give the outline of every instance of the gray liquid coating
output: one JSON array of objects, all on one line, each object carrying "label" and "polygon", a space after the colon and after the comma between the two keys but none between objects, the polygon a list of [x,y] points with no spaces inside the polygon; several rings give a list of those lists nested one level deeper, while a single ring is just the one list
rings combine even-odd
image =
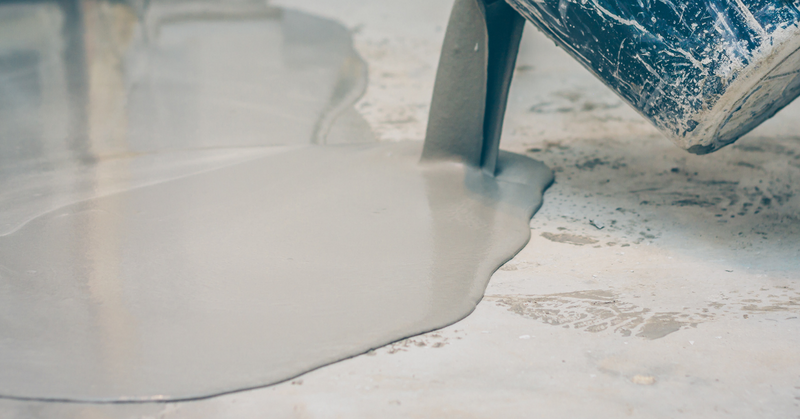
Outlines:
[{"label": "gray liquid coating", "polygon": [[[66,27],[51,29],[51,44],[30,42],[28,62],[9,59],[15,72],[31,77],[30,85],[0,84],[15,95],[0,104],[1,187],[0,206],[0,396],[13,398],[105,402],[186,400],[271,384],[403,338],[454,323],[470,313],[481,298],[490,275],[524,246],[530,235],[528,224],[553,176],[550,169],[526,157],[500,152],[494,176],[477,167],[451,161],[420,161],[421,143],[311,145],[332,140],[325,132],[350,133],[336,142],[370,137],[366,124],[352,123],[343,128],[334,115],[349,111],[363,71],[343,28],[328,21],[261,6],[179,3],[136,10],[119,3],[85,2],[81,18],[70,17],[71,9],[42,3],[0,7],[0,16],[29,16],[25,30],[40,36],[48,25],[31,25],[43,16]],[[112,45],[85,47],[69,39],[70,25],[83,24],[84,39],[112,39]],[[10,46],[0,43],[0,57],[17,54],[24,42]],[[64,51],[83,51],[81,64]],[[27,105],[26,118],[14,118]]]},{"label": "gray liquid coating", "polygon": [[31,221],[11,235],[0,238],[2,274],[0,305],[3,320],[0,395],[86,400],[166,400],[191,398],[278,382],[318,367],[406,337],[448,325],[470,313],[481,298],[491,273],[523,247],[530,235],[528,224],[549,178],[549,169],[524,157],[504,154],[497,179],[454,162],[418,166],[420,147],[412,144],[304,148],[157,185],[140,188],[64,207]]}]

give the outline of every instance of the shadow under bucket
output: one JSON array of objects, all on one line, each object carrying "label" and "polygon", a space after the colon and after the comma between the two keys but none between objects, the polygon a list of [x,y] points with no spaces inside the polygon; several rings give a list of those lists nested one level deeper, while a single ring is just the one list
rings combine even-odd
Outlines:
[{"label": "shadow under bucket", "polygon": [[506,0],[512,6],[605,83],[629,104],[649,120],[677,145],[695,154],[707,154],[733,142],[769,118],[800,95],[800,26],[800,11],[797,4],[781,0],[702,0],[698,2],[589,0]]}]

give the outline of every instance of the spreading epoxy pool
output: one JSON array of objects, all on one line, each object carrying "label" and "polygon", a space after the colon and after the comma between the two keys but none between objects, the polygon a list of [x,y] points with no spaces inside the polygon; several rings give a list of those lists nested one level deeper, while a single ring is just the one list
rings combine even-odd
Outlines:
[{"label": "spreading epoxy pool", "polygon": [[[362,140],[370,136],[343,105],[360,84],[352,75],[361,73],[344,29],[327,21],[262,6],[183,3],[137,11],[117,3],[84,3],[84,16],[76,19],[71,8],[37,4],[0,7],[27,29],[0,47],[10,69],[0,68],[27,81],[0,83],[0,88],[15,89],[0,106],[3,185],[0,194],[0,395],[5,397],[94,401],[122,401],[191,399],[275,383],[396,340],[453,323],[470,313],[481,297],[491,273],[523,247],[530,235],[528,223],[552,177],[548,168],[526,157],[501,153],[496,177],[451,161],[420,164],[421,143],[309,146],[332,136]],[[331,127],[332,115],[343,115]]]}]

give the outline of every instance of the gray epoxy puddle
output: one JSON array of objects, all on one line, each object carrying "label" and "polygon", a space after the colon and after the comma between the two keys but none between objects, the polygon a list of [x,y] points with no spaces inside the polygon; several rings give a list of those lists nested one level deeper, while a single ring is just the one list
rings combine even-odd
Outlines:
[{"label": "gray epoxy puddle", "polygon": [[[409,336],[451,324],[469,314],[480,300],[491,273],[523,247],[530,235],[528,223],[553,175],[544,165],[522,156],[501,152],[495,177],[455,161],[419,163],[422,143],[320,145],[327,131],[370,139],[364,124],[330,127],[357,94],[363,72],[343,28],[328,21],[258,5],[205,3],[152,4],[148,10],[135,10],[119,3],[85,2],[83,20],[69,17],[70,9],[39,3],[0,7],[0,16],[26,16],[31,39],[45,31],[37,20],[62,21],[68,27],[52,31],[53,41],[30,46],[29,56],[48,56],[48,67],[31,58],[13,70],[37,81],[0,106],[0,147],[4,157],[0,211],[0,397],[106,402],[192,399],[270,384]],[[84,48],[60,37],[81,21],[88,38],[116,32],[109,45]],[[84,50],[84,64],[58,59],[65,50]],[[62,121],[65,133],[39,130],[42,121]],[[24,42],[8,46],[0,42],[0,56],[17,54]],[[39,113],[14,120],[21,105]],[[51,80],[61,64],[65,86]],[[255,48],[264,56],[247,57]]]},{"label": "gray epoxy puddle", "polygon": [[441,163],[420,169],[418,144],[306,148],[174,181],[74,204],[40,217],[0,240],[3,330],[0,393],[13,396],[92,400],[186,399],[277,382],[325,364],[413,335],[449,324],[467,315],[481,298],[489,276],[530,238],[527,221],[538,206],[549,170],[526,158],[509,155],[500,163],[517,172],[500,181],[457,164]]}]

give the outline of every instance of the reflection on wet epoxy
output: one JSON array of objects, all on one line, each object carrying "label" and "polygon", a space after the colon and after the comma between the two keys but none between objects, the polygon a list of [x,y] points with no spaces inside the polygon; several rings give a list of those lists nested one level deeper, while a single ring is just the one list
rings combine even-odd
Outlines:
[{"label": "reflection on wet epoxy", "polygon": [[[251,3],[153,2],[139,23],[134,9],[122,2],[89,2],[81,6],[85,16],[74,16],[77,7],[68,1],[61,6],[54,3],[23,3],[0,6],[0,182],[0,235],[8,234],[35,216],[81,200],[236,163],[274,152],[264,146],[309,144],[337,108],[330,108],[340,86],[360,87],[357,80],[363,77],[363,64],[354,52],[346,29],[332,22],[299,13]],[[371,139],[366,135],[337,138],[332,142]]]}]

